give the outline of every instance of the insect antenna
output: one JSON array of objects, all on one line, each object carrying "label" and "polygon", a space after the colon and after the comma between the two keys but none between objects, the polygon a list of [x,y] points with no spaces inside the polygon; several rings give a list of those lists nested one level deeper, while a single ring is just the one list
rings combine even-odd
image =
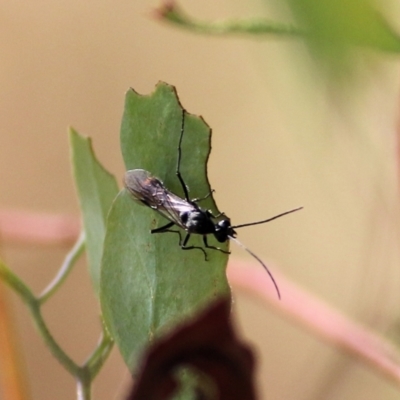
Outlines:
[{"label": "insect antenna", "polygon": [[182,188],[184,192],[185,198],[186,201],[190,202],[190,200],[187,186],[184,181],[180,171],[181,160],[182,156],[182,150],[181,148],[184,131],[185,114],[185,110],[183,108],[182,110],[181,131],[178,146],[178,158],[177,163],[176,174],[181,184]]},{"label": "insect antenna", "polygon": [[268,268],[261,259],[248,248],[242,243],[237,239],[232,236],[228,235],[229,239],[235,242],[237,245],[241,247],[256,259],[263,267],[265,269],[274,285],[279,299],[281,299],[281,295],[277,284],[272,274]]},{"label": "insect antenna", "polygon": [[257,225],[259,224],[263,224],[269,222],[286,215],[297,211],[303,209],[303,207],[299,207],[282,213],[268,219],[260,221],[233,226],[231,227],[234,229],[249,226]]}]

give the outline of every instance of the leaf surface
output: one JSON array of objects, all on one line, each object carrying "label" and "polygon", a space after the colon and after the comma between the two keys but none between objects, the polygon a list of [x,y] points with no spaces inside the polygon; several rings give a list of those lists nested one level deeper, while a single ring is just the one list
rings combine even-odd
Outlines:
[{"label": "leaf surface", "polygon": [[[179,246],[179,236],[173,233],[151,234],[151,229],[165,225],[168,221],[149,207],[141,205],[124,189],[118,195],[109,214],[101,274],[101,300],[104,318],[129,368],[134,369],[138,358],[148,343],[156,336],[170,329],[217,297],[230,295],[225,273],[227,255],[215,250],[207,250],[209,261],[205,261],[203,253],[198,250],[183,251]],[[176,176],[177,150],[182,118],[182,110],[173,87],[160,83],[151,96],[142,96],[131,90],[127,92],[121,131],[121,148],[127,170],[140,168],[147,170],[162,180],[167,188],[182,197],[183,191]],[[210,149],[210,129],[201,118],[186,114],[182,149],[182,175],[190,190],[190,198],[203,197],[211,191],[205,170]],[[218,213],[213,198],[209,197],[200,206]],[[195,235],[190,240],[190,244],[202,246],[201,236]],[[210,244],[216,245],[215,239],[209,238]],[[225,242],[220,247],[228,249]]]},{"label": "leaf surface", "polygon": [[76,185],[81,209],[82,216],[86,239],[86,248],[89,262],[91,279],[97,294],[99,290],[101,258],[103,251],[103,245],[106,228],[106,219],[113,200],[118,193],[118,186],[114,176],[109,173],[99,162],[96,158],[93,151],[91,140],[78,134],[75,130],[70,129],[70,140],[73,170]]}]

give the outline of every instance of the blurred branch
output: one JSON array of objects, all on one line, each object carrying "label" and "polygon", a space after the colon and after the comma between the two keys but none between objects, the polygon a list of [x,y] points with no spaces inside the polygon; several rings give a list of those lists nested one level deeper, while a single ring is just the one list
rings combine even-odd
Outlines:
[{"label": "blurred branch", "polygon": [[400,388],[400,354],[397,348],[385,339],[363,326],[348,318],[322,301],[287,280],[274,269],[274,275],[279,285],[282,295],[282,301],[277,300],[267,274],[258,268],[245,268],[237,262],[230,264],[228,268],[228,279],[233,286],[250,294],[273,306],[274,310],[280,312],[287,318],[294,321],[314,335],[319,337],[331,346],[335,346],[371,366],[378,372],[395,383]]},{"label": "blurred branch", "polygon": [[31,244],[54,245],[69,245],[75,241],[79,231],[80,224],[77,218],[59,215],[31,213],[23,211],[9,210],[0,210],[0,239],[5,242],[11,242]]},{"label": "blurred branch", "polygon": [[351,83],[356,82],[369,70],[365,61],[365,55],[369,54],[369,49],[379,53],[400,54],[400,36],[391,23],[392,17],[388,18],[392,13],[385,2],[373,2],[366,0],[349,1],[345,0],[328,1],[312,0],[303,1],[293,0],[285,0],[289,18],[295,22],[283,23],[264,18],[232,19],[214,22],[195,19],[183,12],[175,0],[162,0],[160,5],[152,14],[161,21],[192,32],[211,35],[236,35],[252,39],[265,39],[292,38],[300,39],[306,46],[312,58],[316,62],[314,66],[321,72],[327,83],[337,90],[348,90]]},{"label": "blurred branch", "polygon": [[289,36],[298,36],[302,35],[301,30],[291,25],[259,18],[255,18],[244,20],[227,20],[219,22],[208,22],[196,20],[189,16],[180,9],[174,1],[163,1],[161,5],[155,10],[154,15],[158,18],[164,21],[175,25],[193,32],[216,35],[239,34],[264,35]]},{"label": "blurred branch", "polygon": [[1,373],[0,397],[9,400],[25,400],[30,398],[23,360],[21,359],[20,346],[18,346],[18,338],[13,319],[10,312],[6,294],[4,291],[4,286],[0,281],[0,367]]}]

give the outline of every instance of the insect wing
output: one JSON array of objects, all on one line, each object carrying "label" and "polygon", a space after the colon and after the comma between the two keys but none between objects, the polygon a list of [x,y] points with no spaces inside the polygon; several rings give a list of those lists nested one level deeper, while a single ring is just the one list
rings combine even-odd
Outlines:
[{"label": "insect wing", "polygon": [[157,208],[163,201],[163,193],[165,189],[161,181],[160,181],[148,172],[140,169],[126,171],[124,179],[124,184],[128,191],[132,194],[135,199],[152,208]]},{"label": "insect wing", "polygon": [[160,213],[160,214],[183,229],[185,228],[180,216],[183,213],[193,211],[193,205],[166,189],[162,182],[157,178],[153,176],[148,172],[140,169],[127,171],[125,174],[124,184],[127,189],[133,196],[137,200]]}]

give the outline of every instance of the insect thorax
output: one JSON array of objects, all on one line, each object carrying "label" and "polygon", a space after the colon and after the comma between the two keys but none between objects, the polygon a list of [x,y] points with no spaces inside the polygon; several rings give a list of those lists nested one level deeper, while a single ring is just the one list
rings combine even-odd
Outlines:
[{"label": "insect thorax", "polygon": [[210,216],[208,212],[199,208],[192,211],[186,211],[181,213],[180,216],[181,220],[185,227],[188,233],[201,234],[203,235],[215,233],[215,225]]}]

